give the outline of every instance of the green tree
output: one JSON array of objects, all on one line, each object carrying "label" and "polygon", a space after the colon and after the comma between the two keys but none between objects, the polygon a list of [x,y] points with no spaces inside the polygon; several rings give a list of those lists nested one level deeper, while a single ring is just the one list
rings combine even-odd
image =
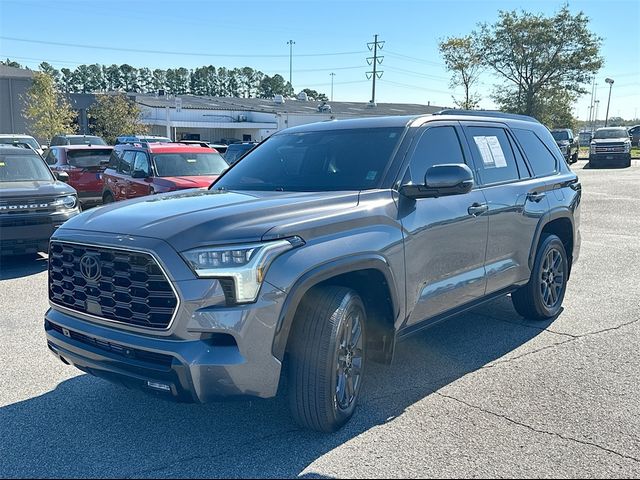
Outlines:
[{"label": "green tree", "polygon": [[188,93],[189,89],[189,72],[185,67],[181,67],[177,69],[168,69],[166,73],[166,84],[168,93],[176,95],[180,95]]},{"label": "green tree", "polygon": [[308,99],[315,101],[325,101],[325,102],[329,100],[326,94],[315,91],[317,90],[308,89],[310,88],[306,88],[301,91],[307,94]]},{"label": "green tree", "polygon": [[159,90],[166,90],[167,86],[166,85],[166,71],[161,69],[155,69],[153,72],[153,88],[156,93]]},{"label": "green tree", "polygon": [[[501,107],[508,107],[510,111],[536,116],[545,114],[540,110],[545,104],[541,97],[560,98],[562,89],[568,93],[567,100],[588,92],[584,87],[604,63],[599,53],[602,40],[588,29],[589,20],[583,12],[573,15],[566,4],[551,17],[522,11],[501,11],[497,22],[493,25],[481,24],[478,32],[473,32],[472,38],[479,48],[483,64],[504,80],[505,84],[497,89],[495,97]],[[512,108],[512,102],[504,104],[505,99],[516,97],[516,107]]]},{"label": "green tree", "polygon": [[134,92],[138,91],[137,86],[137,69],[127,64],[123,64],[119,67],[121,83],[123,88],[125,92]]},{"label": "green tree", "polygon": [[65,93],[74,93],[78,91],[77,82],[77,77],[75,76],[73,71],[67,68],[61,68],[61,74],[60,86],[61,90]]},{"label": "green tree", "polygon": [[88,66],[88,82],[87,86],[89,91],[93,92],[106,90],[106,84],[101,66],[98,64],[93,64]]},{"label": "green tree", "polygon": [[29,122],[29,131],[38,138],[48,140],[57,134],[74,133],[77,129],[73,122],[76,115],[66,98],[59,92],[53,79],[50,75],[40,72],[34,72],[32,85],[26,93],[24,100],[26,104],[22,114]]},{"label": "green tree", "polygon": [[42,62],[39,66],[39,68],[40,72],[44,73],[50,76],[54,81],[54,82],[58,83],[60,79],[60,72],[47,62]]},{"label": "green tree", "polygon": [[22,65],[15,61],[11,60],[8,57],[6,60],[2,61],[0,61],[0,65],[3,65],[16,68],[23,68]]},{"label": "green tree", "polygon": [[89,126],[95,134],[101,136],[109,143],[114,143],[118,135],[129,135],[144,134],[148,133],[148,126],[141,122],[141,111],[137,104],[128,98],[123,94],[105,94],[96,96],[96,103],[88,109]]},{"label": "green tree", "polygon": [[122,84],[121,73],[120,69],[117,65],[113,64],[109,66],[102,66],[102,70],[107,90],[112,91],[116,91],[122,89]]},{"label": "green tree", "polygon": [[293,89],[290,83],[284,79],[281,75],[277,74],[272,77],[265,75],[265,76],[260,83],[258,90],[258,98],[271,98],[275,95],[282,95],[289,96],[293,95]]},{"label": "green tree", "polygon": [[450,83],[451,88],[464,87],[464,98],[460,100],[452,97],[456,105],[461,108],[469,110],[477,107],[480,97],[478,94],[472,93],[471,89],[478,79],[482,68],[480,51],[474,43],[474,39],[470,35],[463,37],[450,37],[444,40],[439,43],[439,49],[447,68],[453,73]]},{"label": "green tree", "polygon": [[140,68],[138,71],[138,76],[137,83],[141,92],[148,93],[152,93],[154,90],[154,78],[152,73],[149,68]]},{"label": "green tree", "polygon": [[90,78],[91,74],[87,65],[79,65],[72,73],[73,82],[74,86],[79,93],[86,93],[91,91],[91,82]]}]

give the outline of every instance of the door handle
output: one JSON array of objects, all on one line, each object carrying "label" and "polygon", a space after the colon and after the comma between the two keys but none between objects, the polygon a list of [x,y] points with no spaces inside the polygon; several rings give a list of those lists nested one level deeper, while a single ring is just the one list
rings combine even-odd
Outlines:
[{"label": "door handle", "polygon": [[468,211],[469,215],[476,216],[478,216],[482,214],[487,211],[488,211],[489,207],[486,203],[482,204],[478,203],[475,203],[468,207]]},{"label": "door handle", "polygon": [[544,199],[546,197],[546,193],[544,193],[532,192],[527,195],[527,198],[532,201],[537,203]]}]

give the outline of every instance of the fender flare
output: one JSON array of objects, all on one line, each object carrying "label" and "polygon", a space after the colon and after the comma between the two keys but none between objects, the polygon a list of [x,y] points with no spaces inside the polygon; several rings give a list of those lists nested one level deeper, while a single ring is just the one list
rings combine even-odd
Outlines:
[{"label": "fender flare", "polygon": [[530,248],[528,263],[530,269],[533,269],[533,265],[535,261],[536,250],[543,230],[550,222],[561,218],[565,218],[569,220],[571,224],[573,233],[574,241],[575,243],[575,225],[573,219],[573,215],[571,211],[568,207],[558,207],[546,213],[539,222],[534,235],[533,241]]},{"label": "fender flare", "polygon": [[400,312],[400,306],[396,284],[391,268],[387,261],[383,256],[376,254],[362,254],[343,257],[321,264],[307,271],[297,279],[289,291],[283,304],[276,327],[272,348],[273,355],[279,360],[283,360],[287,344],[293,323],[294,317],[300,302],[308,290],[319,283],[336,276],[361,270],[369,270],[373,269],[381,272],[384,276],[390,292],[394,322]]}]

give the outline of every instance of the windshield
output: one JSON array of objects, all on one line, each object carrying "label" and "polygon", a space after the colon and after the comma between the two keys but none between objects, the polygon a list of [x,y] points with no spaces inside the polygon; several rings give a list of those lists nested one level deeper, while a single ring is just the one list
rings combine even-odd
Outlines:
[{"label": "windshield", "polygon": [[28,144],[32,148],[37,150],[41,148],[37,141],[30,137],[4,137],[0,139],[0,144],[6,144],[10,145],[15,144]]},{"label": "windshield", "polygon": [[0,182],[44,181],[53,181],[52,174],[40,156],[34,153],[26,152],[22,154],[0,155]]},{"label": "windshield", "polygon": [[92,167],[96,167],[102,165],[106,165],[109,161],[111,153],[111,149],[93,149],[89,150],[67,150],[67,158],[68,162],[71,166],[83,168]]},{"label": "windshield", "polygon": [[216,153],[164,153],[154,155],[154,159],[158,176],[162,177],[195,176],[219,175],[227,168],[227,164],[220,154]]},{"label": "windshield", "polygon": [[152,138],[146,137],[140,137],[140,141],[143,143],[172,143],[170,139],[169,138],[161,137],[150,137]]},{"label": "windshield", "polygon": [[94,145],[107,145],[105,141],[101,138],[96,136],[81,136],[79,137],[68,137],[69,143],[71,145],[85,145],[89,144]]},{"label": "windshield", "polygon": [[568,132],[564,131],[551,131],[553,138],[557,141],[565,140],[569,140],[569,137]]},{"label": "windshield", "polygon": [[594,135],[593,139],[609,139],[628,138],[629,135],[626,129],[619,128],[621,129],[615,129],[597,130]]},{"label": "windshield", "polygon": [[373,189],[378,186],[393,152],[400,139],[403,128],[363,128],[275,135],[249,153],[217,182],[212,187],[232,190],[301,191],[328,191]]}]

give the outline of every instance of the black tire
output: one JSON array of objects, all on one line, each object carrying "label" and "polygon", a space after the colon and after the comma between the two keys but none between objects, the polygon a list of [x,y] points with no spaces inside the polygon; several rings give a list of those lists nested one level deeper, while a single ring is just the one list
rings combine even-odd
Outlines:
[{"label": "black tire", "polygon": [[106,192],[103,196],[103,204],[113,203],[115,201],[113,196],[110,192]]},{"label": "black tire", "polygon": [[540,239],[536,254],[535,261],[530,280],[526,285],[512,293],[512,302],[517,312],[522,316],[531,320],[546,320],[555,316],[559,313],[566,290],[569,266],[564,245],[558,236],[551,234],[547,234]]},{"label": "black tire", "polygon": [[[288,395],[291,412],[297,423],[303,427],[322,432],[333,432],[343,426],[353,415],[361,388],[365,365],[366,335],[366,313],[362,301],[356,292],[348,288],[336,286],[323,286],[311,289],[304,297],[296,313],[289,352],[288,375]],[[356,348],[346,347],[357,336]],[[360,327],[360,335],[353,328],[357,323]]]},{"label": "black tire", "polygon": [[569,163],[577,163],[578,159],[578,152],[576,152],[571,158],[571,162]]}]

